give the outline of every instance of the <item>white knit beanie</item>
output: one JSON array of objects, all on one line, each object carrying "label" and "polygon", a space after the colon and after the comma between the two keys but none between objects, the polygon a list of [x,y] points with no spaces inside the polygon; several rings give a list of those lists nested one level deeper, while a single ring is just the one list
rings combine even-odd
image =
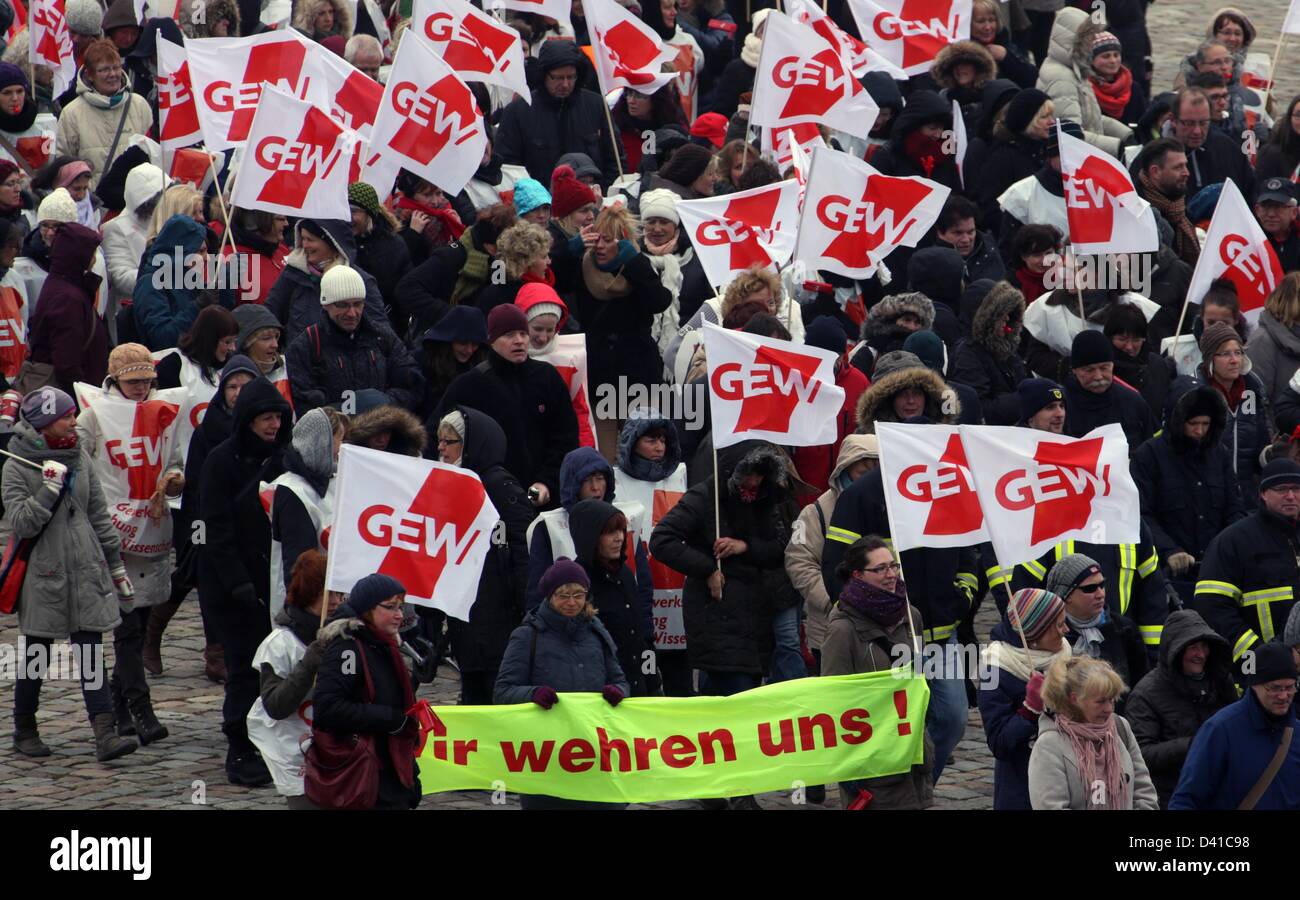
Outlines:
[{"label": "white knit beanie", "polygon": [[326,271],[320,279],[321,305],[328,305],[335,302],[364,299],[366,295],[365,283],[357,271],[345,265],[337,264]]},{"label": "white knit beanie", "polygon": [[61,223],[70,223],[78,221],[77,205],[66,188],[60,187],[50,192],[39,204],[37,212],[37,222],[55,221]]},{"label": "white knit beanie", "polygon": [[659,188],[642,193],[639,198],[640,216],[643,223],[649,218],[654,217],[666,219],[676,224],[680,224],[680,218],[676,208],[679,198],[677,194],[670,190]]},{"label": "white knit beanie", "polygon": [[532,305],[526,311],[526,316],[529,322],[538,317],[545,314],[553,315],[558,319],[564,318],[565,310],[557,303],[540,302]]}]

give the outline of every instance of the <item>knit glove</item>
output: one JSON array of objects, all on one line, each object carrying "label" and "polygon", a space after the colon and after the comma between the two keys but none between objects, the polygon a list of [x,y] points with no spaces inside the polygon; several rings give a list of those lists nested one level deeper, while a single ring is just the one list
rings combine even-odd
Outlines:
[{"label": "knit glove", "polygon": [[602,690],[602,697],[612,706],[616,706],[624,699],[625,695],[623,691],[617,686],[612,684],[606,684]]},{"label": "knit glove", "polygon": [[558,695],[554,688],[544,685],[536,688],[532,695],[532,701],[543,708],[549,710],[554,704],[558,702]]},{"label": "knit glove", "polygon": [[120,602],[126,603],[132,600],[134,593],[133,586],[128,576],[124,565],[119,564],[117,567],[113,568],[110,572],[114,587]]},{"label": "knit glove", "polygon": [[1172,573],[1175,577],[1180,577],[1191,569],[1197,560],[1190,554],[1182,551],[1177,551],[1168,557],[1167,562]]},{"label": "knit glove", "polygon": [[1026,686],[1026,694],[1024,702],[1024,708],[1035,716],[1040,716],[1043,711],[1042,689],[1045,679],[1042,673],[1034,671]]},{"label": "knit glove", "polygon": [[56,494],[60,492],[64,485],[68,470],[66,465],[54,460],[47,460],[42,463],[42,474],[44,486],[53,490]]}]

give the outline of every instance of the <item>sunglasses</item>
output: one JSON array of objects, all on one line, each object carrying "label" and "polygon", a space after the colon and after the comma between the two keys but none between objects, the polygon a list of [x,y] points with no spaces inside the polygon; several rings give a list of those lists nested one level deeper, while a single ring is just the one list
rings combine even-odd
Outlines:
[{"label": "sunglasses", "polygon": [[1079,585],[1074,589],[1085,593],[1093,594],[1104,588],[1104,581],[1089,585]]}]

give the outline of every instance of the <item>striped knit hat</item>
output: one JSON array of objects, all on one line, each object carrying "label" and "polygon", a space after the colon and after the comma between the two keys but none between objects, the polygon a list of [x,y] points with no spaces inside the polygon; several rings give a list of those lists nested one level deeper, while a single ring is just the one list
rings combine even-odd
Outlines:
[{"label": "striped knit hat", "polygon": [[1014,628],[1017,624],[1023,632],[1026,640],[1035,640],[1047,631],[1056,620],[1065,605],[1060,597],[1049,591],[1033,588],[1025,588],[1014,594],[1008,616]]}]

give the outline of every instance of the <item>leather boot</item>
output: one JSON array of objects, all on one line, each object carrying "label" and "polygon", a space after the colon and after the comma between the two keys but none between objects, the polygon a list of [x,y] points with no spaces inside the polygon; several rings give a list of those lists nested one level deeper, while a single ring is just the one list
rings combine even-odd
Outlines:
[{"label": "leather boot", "polygon": [[204,674],[210,680],[219,684],[225,684],[227,677],[223,648],[220,644],[210,644],[203,650],[204,662]]},{"label": "leather boot", "polygon": [[92,723],[95,739],[97,760],[101,762],[107,762],[133,752],[138,748],[138,744],[133,739],[120,737],[114,733],[113,713],[96,713],[92,718]]},{"label": "leather boot", "polygon": [[13,746],[17,752],[30,757],[47,757],[51,755],[51,749],[40,739],[35,714],[15,714],[15,728],[13,736]]},{"label": "leather boot", "polygon": [[125,698],[121,692],[120,685],[116,680],[110,679],[110,689],[113,703],[116,732],[119,736],[124,737],[134,736],[136,732],[132,718]]},{"label": "leather boot", "polygon": [[134,732],[137,736],[141,745],[146,745],[165,738],[169,736],[169,731],[157,718],[152,708],[150,696],[146,695],[128,703],[130,714],[135,726]]},{"label": "leather boot", "polygon": [[180,602],[170,600],[152,608],[146,627],[142,650],[144,668],[150,675],[160,675],[163,671],[161,656],[161,641],[165,628],[180,606]]}]

